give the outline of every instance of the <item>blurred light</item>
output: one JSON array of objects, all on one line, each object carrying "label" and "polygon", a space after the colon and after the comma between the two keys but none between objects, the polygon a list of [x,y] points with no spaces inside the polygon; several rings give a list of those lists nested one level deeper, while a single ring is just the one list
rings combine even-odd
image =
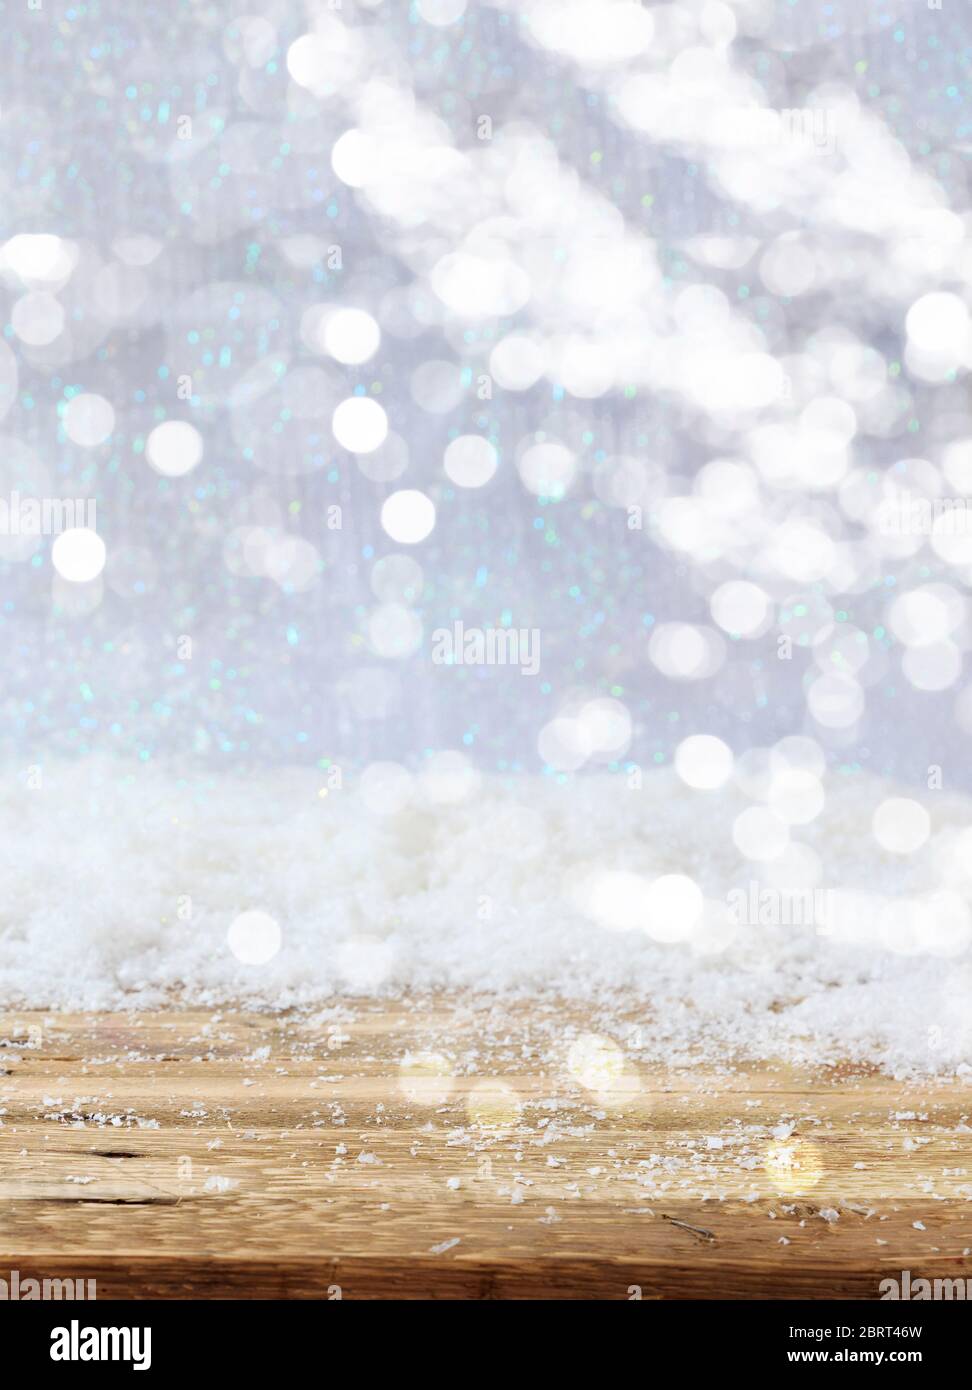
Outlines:
[{"label": "blurred light", "polygon": [[467,757],[458,751],[446,750],[434,754],[423,763],[420,778],[422,790],[432,802],[444,805],[455,805],[466,801],[477,789],[480,779],[479,773]]},{"label": "blurred light", "polygon": [[806,824],[815,819],[825,806],[825,794],[821,781],[811,772],[798,769],[788,769],[775,774],[769,790],[768,801],[769,808],[789,825]]},{"label": "blurred light", "polygon": [[62,305],[52,294],[41,292],[31,292],[21,297],[12,305],[10,321],[14,332],[18,339],[28,346],[39,347],[52,343],[61,335],[65,324],[65,314]]},{"label": "blurred light", "polygon": [[57,535],[52,545],[51,556],[55,570],[64,579],[72,583],[80,584],[89,583],[98,577],[105,566],[106,550],[104,542],[96,532],[88,528],[79,527],[66,529]]},{"label": "blurred light", "polygon": [[563,497],[573,482],[578,464],[573,453],[565,445],[552,441],[532,444],[519,456],[518,467],[522,481],[529,491],[537,495],[557,499]]},{"label": "blurred light", "polygon": [[115,412],[109,401],[97,394],[84,393],[72,397],[64,409],[63,424],[66,433],[73,443],[86,448],[94,448],[104,442],[111,434],[115,425]]},{"label": "blurred light", "polygon": [[608,1037],[595,1034],[584,1034],[572,1043],[568,1052],[567,1069],[572,1080],[591,1091],[609,1093],[619,1088],[625,1069],[624,1053],[617,1043]]},{"label": "blurred light", "polygon": [[503,1130],[516,1124],[520,1111],[520,1102],[516,1090],[504,1080],[489,1078],[474,1083],[468,1090],[465,1106],[468,1123],[477,1128],[489,1130]]},{"label": "blurred light", "polygon": [[404,659],[418,650],[422,643],[423,633],[422,622],[416,613],[398,603],[387,603],[380,606],[369,615],[367,627],[369,643],[373,651],[383,657],[391,659]]},{"label": "blurred light", "polygon": [[930,834],[930,818],[926,809],[918,802],[909,798],[887,798],[877,808],[871,821],[874,837],[884,850],[898,854],[912,854],[927,841]]},{"label": "blurred light", "polygon": [[735,818],[732,828],[732,838],[739,851],[749,860],[756,861],[773,860],[783,854],[789,844],[789,834],[786,822],[774,811],[761,807],[750,807]]},{"label": "blurred light", "polygon": [[664,675],[677,680],[699,680],[712,676],[722,665],[725,659],[725,646],[713,630],[684,623],[664,623],[654,626],[649,643],[649,658]]},{"label": "blurred light", "polygon": [[146,457],[153,468],[163,476],[176,477],[183,476],[197,467],[203,457],[203,439],[198,430],[192,425],[184,421],[172,420],[161,423],[152,430],[146,442]]},{"label": "blurred light", "polygon": [[373,357],[380,345],[381,335],[379,327],[374,318],[364,310],[353,308],[343,308],[325,316],[322,327],[322,343],[325,351],[341,363],[352,365],[361,364]]},{"label": "blurred light", "polygon": [[430,535],[436,524],[436,507],[427,495],[417,490],[405,489],[391,494],[385,501],[381,510],[381,525],[391,539],[401,544],[418,544]]},{"label": "blurred light", "polygon": [[645,900],[646,916],[643,929],[656,941],[668,943],[686,940],[700,924],[704,907],[703,893],[693,879],[683,874],[666,874],[655,879],[649,886]]},{"label": "blurred light", "polygon": [[488,440],[479,435],[461,435],[447,446],[444,455],[444,466],[447,476],[460,487],[477,488],[484,486],[495,474],[498,462],[496,450]]},{"label": "blurred light", "polygon": [[448,1100],[455,1082],[450,1064],[442,1054],[426,1051],[420,1051],[416,1053],[407,1052],[399,1064],[398,1086],[402,1094],[412,1103],[434,1106],[442,1105]]},{"label": "blurred light", "polygon": [[521,391],[529,390],[545,372],[545,356],[542,346],[536,340],[521,334],[510,334],[499,342],[492,350],[490,357],[490,371],[498,384],[506,390]]},{"label": "blurred light", "polygon": [[421,19],[430,24],[437,27],[444,27],[456,22],[465,14],[467,0],[416,0],[416,10]]},{"label": "blurred light", "polygon": [[339,444],[353,453],[371,453],[381,445],[388,433],[387,415],[379,403],[368,397],[352,396],[341,402],[334,411],[332,422],[333,433]]},{"label": "blurred light", "polygon": [[234,919],[227,931],[227,942],[234,956],[245,965],[263,965],[270,961],[280,950],[282,938],[279,924],[268,913],[258,910],[251,910],[241,914]]},{"label": "blurred light", "polygon": [[849,676],[831,673],[820,676],[812,683],[807,692],[807,703],[809,711],[815,720],[826,728],[843,729],[853,726],[865,711],[865,694],[859,683]]},{"label": "blurred light", "polygon": [[717,588],[710,599],[710,610],[717,625],[731,635],[750,637],[759,635],[765,630],[769,617],[769,598],[763,589],[748,581],[736,580],[726,582]]},{"label": "blurred light", "polygon": [[807,1141],[793,1139],[788,1141],[766,1145],[764,1166],[768,1176],[774,1187],[781,1195],[794,1196],[810,1192],[818,1185],[825,1172],[820,1152],[816,1146]]},{"label": "blurred light", "polygon": [[732,774],[734,759],[731,749],[719,738],[708,735],[693,735],[681,741],[675,751],[674,763],[677,774],[689,786],[697,789],[712,790],[724,785]]}]

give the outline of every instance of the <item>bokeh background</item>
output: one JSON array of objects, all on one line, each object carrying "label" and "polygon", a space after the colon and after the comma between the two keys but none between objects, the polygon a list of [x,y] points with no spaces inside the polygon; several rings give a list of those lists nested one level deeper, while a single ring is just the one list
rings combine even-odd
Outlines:
[{"label": "bokeh background", "polygon": [[[94,499],[104,552],[76,535],[53,557],[53,537],[0,536],[2,751],[22,764],[94,752],[152,761],[174,756],[235,768],[258,763],[351,766],[457,748],[484,769],[541,772],[666,764],[687,734],[713,733],[741,752],[796,733],[812,736],[834,764],[923,783],[933,763],[953,788],[967,784],[970,534],[901,534],[886,523],[903,491],[926,500],[971,496],[968,10],[961,4],[729,0],[571,0],[138,4],[5,1],[0,69],[0,495]],[[454,624],[540,630],[541,670],[435,664],[432,633]],[[336,420],[335,410],[356,397],[381,406]]]}]

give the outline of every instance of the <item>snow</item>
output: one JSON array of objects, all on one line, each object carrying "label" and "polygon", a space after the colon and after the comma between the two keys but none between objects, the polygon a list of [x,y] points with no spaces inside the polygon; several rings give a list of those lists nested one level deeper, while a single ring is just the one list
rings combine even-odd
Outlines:
[{"label": "snow", "polygon": [[[336,996],[373,998],[447,990],[513,1001],[542,995],[585,1005],[591,1020],[625,1017],[629,1049],[643,1058],[783,1057],[807,1062],[870,1061],[897,1072],[953,1071],[972,1062],[969,1019],[972,858],[966,854],[972,801],[943,792],[924,794],[932,833],[913,854],[892,854],[873,837],[873,811],[899,788],[867,775],[826,774],[824,808],[812,823],[789,826],[790,848],[775,861],[747,861],[733,840],[732,823],[753,797],[734,780],[715,790],[697,791],[663,768],[632,787],[623,775],[483,777],[447,787],[417,777],[387,815],[354,777],[322,799],[319,774],[295,770],[221,776],[90,759],[45,765],[41,787],[7,775],[0,798],[3,862],[0,904],[0,1003],[6,1007],[119,1009],[172,1003],[239,1004],[275,1009],[317,1005]],[[652,884],[676,876],[696,886],[703,911],[674,935]],[[230,928],[243,913],[259,913],[278,928],[275,953],[237,957]],[[606,877],[634,894],[623,912],[602,888]],[[760,917],[747,921],[727,906],[740,888]],[[810,901],[827,909],[815,920],[793,909]],[[613,1054],[599,1053],[589,1065],[613,1066]]]}]

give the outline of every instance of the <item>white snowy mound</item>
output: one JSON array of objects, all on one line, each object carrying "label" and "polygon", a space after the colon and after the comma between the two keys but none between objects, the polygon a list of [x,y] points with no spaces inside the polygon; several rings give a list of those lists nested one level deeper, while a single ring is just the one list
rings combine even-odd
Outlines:
[{"label": "white snowy mound", "polygon": [[870,1060],[895,1070],[953,1070],[972,1059],[972,801],[942,792],[906,792],[862,775],[825,777],[819,812],[800,792],[767,805],[751,787],[694,791],[663,770],[636,784],[623,774],[569,779],[418,775],[379,766],[364,776],[278,771],[231,778],[150,766],[89,761],[44,766],[40,778],[11,769],[0,780],[0,1005],[42,1008],[97,1008],[235,1002],[275,1007],[317,1003],[331,996],[465,989],[511,997],[544,991],[605,1008],[634,1000],[644,1015],[643,1044],[661,1057],[745,1055]]}]

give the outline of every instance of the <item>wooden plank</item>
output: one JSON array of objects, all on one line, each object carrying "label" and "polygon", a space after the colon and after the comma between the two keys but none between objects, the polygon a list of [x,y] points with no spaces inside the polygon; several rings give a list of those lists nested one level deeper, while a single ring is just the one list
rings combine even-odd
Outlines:
[{"label": "wooden plank", "polygon": [[548,1001],[506,1008],[478,999],[436,999],[336,1007],[311,1016],[194,1011],[78,1015],[0,1014],[0,1276],[96,1278],[99,1297],[599,1297],[877,1297],[879,1281],[909,1268],[913,1278],[972,1276],[972,1087],[964,1080],[907,1083],[849,1066],[808,1072],[772,1062],[664,1067],[643,1061],[627,1022],[598,1023]]}]

